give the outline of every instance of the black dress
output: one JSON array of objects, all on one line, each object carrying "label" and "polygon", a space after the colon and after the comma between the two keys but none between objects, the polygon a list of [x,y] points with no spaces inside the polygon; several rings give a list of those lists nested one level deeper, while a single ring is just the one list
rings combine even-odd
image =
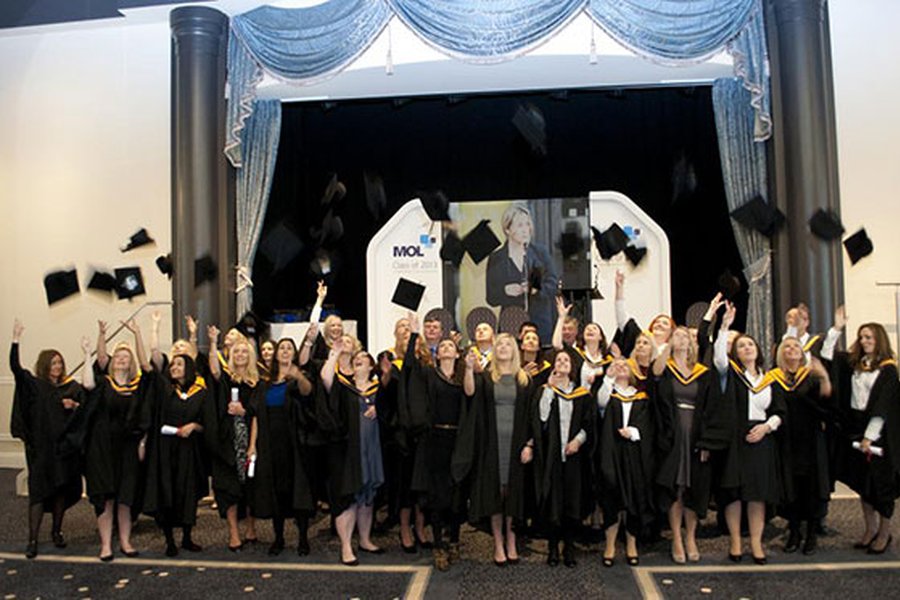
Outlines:
[{"label": "black dress", "polygon": [[[247,475],[248,459],[247,452],[251,427],[250,404],[259,403],[258,397],[264,386],[251,385],[245,381],[235,383],[228,372],[222,371],[219,379],[210,390],[210,400],[213,404],[214,410],[210,411],[210,418],[205,425],[204,438],[209,452],[213,491],[220,516],[225,519],[229,507],[238,506],[238,518],[245,517],[249,498],[249,479]],[[238,401],[245,411],[245,416],[228,415],[228,407],[232,397],[232,390],[237,390]]]},{"label": "black dress", "polygon": [[[654,438],[655,434],[654,411],[651,398],[646,392],[634,390],[630,396],[615,389],[610,393],[601,426],[597,448],[600,477],[598,499],[603,509],[605,529],[617,524],[620,511],[626,513],[626,530],[631,534],[640,538],[649,534],[655,517],[652,491],[655,471]],[[628,426],[637,428],[641,439],[634,441],[622,437],[618,430],[625,426],[624,413],[626,405],[630,407]]]},{"label": "black dress", "polygon": [[[595,435],[596,409],[594,398],[589,391],[576,385],[569,393],[548,384],[535,391],[532,406],[533,430],[541,432],[536,437],[535,469],[536,473],[539,513],[544,524],[552,528],[565,525],[565,521],[578,522],[591,513],[594,507],[591,474],[591,450]],[[577,453],[562,458],[563,435],[566,443],[572,442],[582,430],[586,436]],[[560,405],[564,402],[571,403],[571,414],[568,431],[562,433],[560,419]],[[547,419],[541,420],[541,399],[546,389],[552,392]]]},{"label": "black dress", "polygon": [[452,468],[454,481],[462,483],[470,475],[469,522],[477,523],[495,514],[504,514],[520,522],[526,517],[529,498],[534,498],[534,491],[526,478],[526,470],[520,460],[520,452],[532,436],[532,409],[533,382],[529,379],[528,385],[519,385],[517,380],[512,432],[508,459],[507,490],[505,499],[502,492],[497,424],[493,381],[488,371],[475,376],[476,389],[470,405],[470,410],[459,434],[460,440]]},{"label": "black dress", "polygon": [[153,412],[153,400],[150,396],[156,387],[155,378],[147,374],[139,374],[131,381],[123,385],[118,385],[112,377],[104,374],[95,363],[96,387],[89,393],[85,466],[85,473],[88,495],[98,515],[103,511],[107,500],[114,499],[118,504],[130,506],[134,514],[140,512],[145,480],[145,469],[138,456],[139,442],[152,428]]},{"label": "black dress", "polygon": [[160,524],[170,527],[192,527],[196,521],[197,502],[208,492],[208,472],[205,453],[204,433],[196,430],[185,438],[175,435],[164,435],[161,431],[163,426],[181,427],[190,423],[199,423],[202,427],[207,420],[205,414],[211,407],[212,401],[203,378],[199,375],[188,390],[183,390],[172,384],[167,377],[154,372],[144,376],[157,379],[153,398],[156,404],[154,424],[147,441],[147,481],[143,512],[156,518]]},{"label": "black dress", "polygon": [[831,420],[834,409],[832,398],[821,398],[819,381],[811,376],[808,367],[801,367],[795,374],[788,373],[778,368],[770,371],[776,383],[772,386],[773,394],[779,396],[786,409],[784,432],[785,443],[782,458],[785,464],[785,472],[789,479],[787,489],[789,493],[784,513],[790,521],[815,520],[824,517],[831,490],[825,423]]},{"label": "black dress", "polygon": [[[745,438],[752,428],[774,416],[778,416],[784,424],[787,409],[784,403],[784,397],[773,390],[775,381],[771,374],[764,374],[756,385],[750,382],[739,365],[731,360],[727,373],[727,381],[723,401],[732,407],[735,420],[730,443],[721,458],[721,471],[718,483],[717,503],[722,507],[738,500],[763,502],[778,507],[786,498],[786,482],[784,477],[781,447],[784,437],[781,429],[766,435],[757,443],[748,443]],[[769,395],[769,402],[765,412],[765,419],[751,419],[748,412],[752,394]]]},{"label": "black dress", "polygon": [[[69,377],[57,385],[34,376],[20,365],[18,344],[13,342],[10,352],[10,367],[16,381],[10,429],[13,436],[24,443],[28,470],[29,505],[42,504],[46,513],[52,511],[54,500],[61,494],[64,498],[64,505],[67,509],[80,499],[82,491],[82,456],[80,422],[84,412],[86,396],[80,384]],[[80,406],[75,409],[64,409],[62,401],[65,397],[78,402]]]},{"label": "black dress", "polygon": [[[871,388],[865,410],[854,409],[851,403],[853,369],[850,365],[847,353],[835,352],[832,365],[833,379],[838,397],[838,418],[842,433],[837,458],[837,477],[859,494],[864,501],[870,504],[882,515],[888,518],[892,516],[896,498],[900,497],[900,386],[896,361],[888,359],[877,365],[878,374]],[[872,444],[885,450],[883,456],[868,456],[852,447],[852,443],[862,439],[871,417],[880,417],[885,420],[880,439]]]},{"label": "black dress", "polygon": [[[658,508],[666,512],[678,496],[679,488],[683,491],[684,506],[694,511],[702,519],[705,515],[708,507],[712,484],[711,461],[715,459],[714,453],[727,449],[733,438],[734,414],[733,404],[722,402],[718,378],[714,371],[698,363],[687,378],[683,377],[670,358],[663,374],[656,383],[657,434],[656,443],[658,470],[656,480],[659,492]],[[677,395],[692,385],[697,386],[692,407],[677,401]],[[701,450],[711,451],[710,461],[700,462]]]},{"label": "black dress", "polygon": [[314,495],[306,469],[309,457],[302,455],[299,436],[301,411],[313,409],[314,397],[301,397],[294,380],[278,383],[260,381],[248,407],[248,418],[257,417],[256,461],[255,472],[249,487],[251,513],[255,518],[270,519],[294,518],[300,511],[309,512],[315,509]]}]

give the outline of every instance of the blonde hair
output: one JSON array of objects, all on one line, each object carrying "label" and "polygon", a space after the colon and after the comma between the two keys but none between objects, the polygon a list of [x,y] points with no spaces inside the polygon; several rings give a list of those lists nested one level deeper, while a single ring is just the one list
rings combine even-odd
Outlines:
[{"label": "blonde hair", "polygon": [[682,325],[673,329],[669,337],[669,343],[672,344],[672,338],[676,331],[681,331],[688,337],[688,344],[686,356],[686,366],[692,368],[696,365],[698,358],[698,347],[696,343],[693,339],[688,328]]},{"label": "blonde hair", "polygon": [[[257,365],[257,355],[254,345],[246,338],[236,340],[232,346],[228,358],[228,368],[232,380],[236,383],[244,382],[254,386],[258,383],[260,377]],[[246,345],[248,349],[248,363],[243,375],[238,373],[234,360],[234,348],[239,345]]]},{"label": "blonde hair", "polygon": [[331,325],[338,321],[342,322],[341,323],[342,329],[342,336],[346,334],[343,329],[343,321],[341,317],[333,314],[329,314],[325,319],[322,333],[322,337],[326,345],[326,346],[330,348],[332,344],[332,340],[329,336],[328,332]]},{"label": "blonde hair", "polygon": [[[139,373],[139,367],[137,357],[132,347],[126,342],[118,342],[110,355],[110,359],[114,358],[115,354],[123,350],[128,352],[131,358],[130,366],[127,377],[129,381],[133,380]],[[110,367],[110,375],[111,371],[111,364]]]},{"label": "blonde hair", "polygon": [[501,227],[504,232],[508,232],[515,217],[521,215],[527,217],[530,226],[533,234],[534,225],[531,213],[527,205],[523,202],[513,202],[504,212],[501,218]]},{"label": "blonde hair", "polygon": [[807,363],[806,355],[801,342],[798,338],[790,336],[791,337],[785,337],[778,345],[776,350],[775,361],[777,367],[786,372],[784,354],[785,346],[788,342],[794,342],[800,347],[801,353],[800,365],[806,365]]},{"label": "blonde hair", "polygon": [[512,334],[506,333],[502,333],[494,338],[494,355],[489,364],[489,370],[492,381],[497,384],[502,375],[499,369],[496,357],[496,346],[503,340],[508,340],[512,345],[513,350],[511,360],[512,367],[516,377],[516,381],[518,385],[523,387],[528,385],[530,378],[526,371],[521,368],[521,361],[517,343],[515,338]]},{"label": "blonde hair", "polygon": [[643,330],[635,337],[635,345],[633,348],[629,358],[636,359],[635,353],[637,340],[643,338],[649,341],[651,348],[651,353],[649,359],[651,363],[656,359],[659,353],[659,350],[654,337],[650,331]]}]

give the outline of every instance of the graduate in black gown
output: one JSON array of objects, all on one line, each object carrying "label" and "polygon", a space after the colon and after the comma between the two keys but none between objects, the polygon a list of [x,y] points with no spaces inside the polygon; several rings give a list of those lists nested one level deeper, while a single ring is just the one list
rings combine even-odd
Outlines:
[{"label": "graduate in black gown", "polygon": [[147,445],[147,480],[143,511],[154,517],[166,536],[166,556],[173,557],[179,554],[172,528],[182,528],[181,548],[195,553],[203,549],[192,540],[192,530],[196,522],[197,502],[206,495],[208,474],[203,435],[212,400],[209,396],[205,381],[197,372],[194,362],[188,355],[174,355],[170,361],[167,373],[151,372],[148,376],[156,378],[154,393],[154,420]]},{"label": "graduate in black gown", "polygon": [[[10,428],[12,435],[23,441],[28,469],[29,510],[28,515],[29,538],[26,553],[26,558],[34,558],[38,551],[38,536],[44,512],[52,512],[51,538],[58,549],[67,546],[61,529],[65,510],[80,499],[82,491],[82,451],[78,426],[86,397],[81,385],[67,374],[63,356],[56,350],[41,350],[33,374],[21,366],[19,348],[24,326],[17,319],[14,324],[10,357],[10,368],[16,380]],[[90,367],[90,344],[86,338],[82,342],[86,366],[83,372],[92,374]]]},{"label": "graduate in black gown", "polygon": [[[538,495],[538,514],[548,533],[548,565],[555,566],[559,563],[559,540],[563,541],[563,560],[566,567],[576,567],[574,538],[582,520],[594,510],[591,475],[591,445],[594,441],[597,407],[589,391],[578,385],[578,375],[573,371],[571,358],[567,352],[559,350],[554,357],[554,368],[546,385],[535,392],[532,410],[532,432],[535,445],[535,473]],[[530,461],[531,452],[529,447],[521,457],[524,462]]]},{"label": "graduate in black gown", "polygon": [[837,312],[834,325],[823,345],[821,356],[832,363],[832,376],[837,397],[842,434],[838,457],[838,478],[860,495],[866,530],[856,547],[881,555],[889,546],[892,539],[890,523],[896,499],[900,496],[900,382],[898,378],[897,362],[883,326],[877,323],[865,323],[859,327],[856,339],[846,353],[834,351],[834,344],[847,321],[842,306]]},{"label": "graduate in black gown", "polygon": [[260,375],[257,369],[256,355],[251,343],[246,339],[237,341],[232,345],[227,368],[222,368],[216,358],[219,332],[215,326],[209,326],[208,331],[210,354],[209,368],[211,373],[210,396],[215,408],[209,415],[215,419],[207,423],[204,438],[210,451],[212,485],[220,517],[227,519],[229,530],[229,550],[236,552],[243,548],[238,525],[240,519],[246,519],[246,539],[252,544],[257,538],[254,517],[248,511],[249,496],[248,455],[251,426],[249,405],[261,403],[259,395],[264,392],[264,385],[260,385]]},{"label": "graduate in black gown", "polygon": [[[813,356],[807,365],[807,354],[798,338],[787,337],[779,344],[776,354],[776,368],[770,372],[776,383],[772,386],[773,394],[781,397],[786,409],[785,451],[782,456],[789,481],[790,496],[783,512],[789,523],[789,536],[784,548],[787,553],[797,552],[803,540],[803,553],[809,555],[816,552],[818,525],[826,513],[831,490],[825,424],[831,421],[835,406],[832,402],[832,388],[829,376],[821,362]],[[807,524],[805,539],[801,531],[801,524]]]},{"label": "graduate in black gown", "polygon": [[654,337],[648,331],[642,331],[636,336],[630,356],[626,359],[626,363],[634,378],[634,385],[637,390],[651,393],[653,378],[651,375],[651,366],[657,357],[658,353]]},{"label": "graduate in black gown", "polygon": [[634,318],[630,317],[626,309],[624,287],[625,289],[625,274],[617,270],[615,280],[616,293],[615,298],[615,307],[617,323],[617,330],[612,342],[619,347],[621,353],[629,357],[633,349],[635,340],[642,331],[647,331],[653,336],[658,352],[662,352],[668,344],[676,326],[675,322],[670,315],[660,314],[653,318],[645,330],[640,327]]},{"label": "graduate in black gown", "polygon": [[534,386],[538,387],[544,384],[552,371],[552,365],[549,361],[545,359],[541,351],[541,341],[536,330],[522,332],[519,343],[520,351],[520,359],[523,369],[527,372],[534,382]]},{"label": "graduate in black gown", "polygon": [[[677,327],[652,367],[652,373],[657,379],[655,386],[655,405],[657,409],[657,463],[658,509],[667,511],[673,537],[671,555],[676,563],[700,561],[700,554],[696,542],[697,519],[705,517],[709,502],[712,480],[710,454],[727,448],[733,437],[734,411],[722,400],[718,375],[697,361],[697,349],[686,327]],[[682,536],[682,524],[685,528],[686,538]]]},{"label": "graduate in black gown", "polygon": [[458,433],[467,416],[467,396],[471,397],[475,392],[474,373],[475,356],[469,353],[465,362],[460,361],[459,349],[454,341],[448,338],[441,340],[437,348],[438,365],[433,366],[418,358],[416,348],[419,336],[417,318],[411,314],[410,321],[412,329],[405,355],[404,368],[411,371],[424,381],[424,394],[401,394],[401,413],[406,415],[411,428],[421,432],[416,448],[411,485],[412,491],[417,493],[418,504],[430,517],[434,540],[434,565],[441,571],[449,569],[451,555],[458,558],[459,532],[464,516],[462,490],[460,485],[454,483],[452,476],[452,462],[459,439]]},{"label": "graduate in black gown", "polygon": [[781,454],[779,447],[783,436],[777,433],[785,419],[786,409],[783,396],[773,392],[774,378],[764,370],[763,354],[755,340],[747,334],[741,334],[734,340],[730,357],[726,352],[728,332],[736,313],[734,305],[728,302],[714,346],[714,364],[724,384],[724,402],[731,408],[734,419],[732,430],[733,436],[722,458],[717,505],[723,507],[730,536],[729,560],[737,563],[742,559],[741,532],[741,506],[746,503],[752,558],[758,564],[765,564],[767,559],[762,540],[767,506],[780,506],[786,497]]},{"label": "graduate in black gown", "polygon": [[338,362],[344,348],[346,336],[333,344],[329,357],[321,370],[321,381],[328,395],[328,407],[343,443],[333,446],[332,467],[332,512],[336,514],[335,525],[341,541],[341,563],[347,566],[356,566],[358,561],[351,544],[353,531],[357,528],[359,535],[358,548],[365,553],[382,554],[383,549],[375,545],[370,538],[375,495],[384,480],[379,429],[376,407],[380,384],[375,374],[375,359],[363,349],[351,353],[350,360],[353,376],[347,377],[338,371]]},{"label": "graduate in black gown", "polygon": [[259,348],[259,353],[257,369],[261,379],[266,380],[270,378],[271,372],[273,367],[275,351],[275,340],[267,339],[261,342]]},{"label": "graduate in black gown", "polygon": [[250,441],[247,452],[251,462],[255,461],[254,474],[250,487],[250,511],[257,519],[272,519],[275,538],[268,550],[269,555],[279,555],[285,547],[284,532],[285,519],[294,518],[298,531],[297,555],[309,555],[308,524],[315,507],[314,495],[307,471],[309,456],[304,454],[300,444],[301,413],[316,403],[312,385],[305,373],[296,365],[297,351],[292,339],[284,337],[277,344],[270,381],[256,384],[261,387],[247,407],[251,421]]},{"label": "graduate in black gown", "polygon": [[151,369],[144,353],[140,329],[133,320],[125,324],[134,336],[134,349],[126,343],[116,344],[111,357],[107,354],[106,345],[107,324],[100,320],[94,376],[95,381],[84,381],[85,390],[89,390],[85,466],[85,474],[88,496],[95,509],[101,543],[100,560],[111,561],[113,557],[111,542],[114,521],[117,526],[121,551],[127,556],[138,556],[130,541],[132,517],[140,512],[145,482],[144,461],[147,449],[147,437],[152,425],[152,398],[154,378],[145,374]]},{"label": "graduate in black gown", "polygon": [[615,546],[620,524],[624,522],[626,533],[626,559],[629,565],[636,566],[639,561],[637,542],[648,533],[655,517],[653,498],[653,480],[655,472],[654,438],[655,422],[652,401],[647,392],[637,389],[635,376],[625,359],[615,359],[609,367],[596,396],[599,408],[604,412],[596,451],[599,455],[600,497],[605,522],[606,546],[603,557],[603,566],[612,567],[616,552]]},{"label": "graduate in black gown", "polygon": [[563,328],[573,305],[566,305],[562,297],[557,297],[556,301],[558,316],[552,339],[552,346],[557,350],[565,350],[569,355],[572,361],[573,372],[576,376],[576,382],[582,387],[589,390],[593,387],[595,393],[598,388],[606,367],[612,361],[605,335],[600,325],[593,322],[586,323],[575,344],[570,344],[563,339]]},{"label": "graduate in black gown", "polygon": [[[489,519],[494,542],[494,563],[500,566],[520,561],[516,540],[516,526],[524,521],[528,515],[528,500],[534,497],[534,483],[529,481],[528,472],[521,461],[526,445],[533,446],[531,413],[533,384],[526,372],[521,368],[515,338],[506,332],[497,336],[492,359],[487,370],[475,376],[475,394],[471,400],[469,414],[460,433],[459,451],[453,465],[454,480],[460,484],[470,477],[469,521],[475,525]],[[476,373],[478,369],[478,355],[473,352]]]}]

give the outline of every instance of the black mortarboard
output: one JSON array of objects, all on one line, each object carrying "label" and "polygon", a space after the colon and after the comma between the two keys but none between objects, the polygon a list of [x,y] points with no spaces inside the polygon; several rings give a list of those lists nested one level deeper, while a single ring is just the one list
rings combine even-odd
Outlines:
[{"label": "black mortarboard", "polygon": [[335,278],[336,274],[340,267],[340,256],[335,253],[329,252],[323,249],[316,250],[314,258],[309,262],[310,271],[317,280],[321,279],[325,281],[326,285],[331,285]]},{"label": "black mortarboard", "polygon": [[272,266],[272,274],[277,273],[289,265],[304,249],[304,245],[300,237],[286,221],[280,221],[265,234],[259,246],[259,250]]},{"label": "black mortarboard", "polygon": [[837,216],[832,212],[819,208],[809,220],[810,231],[817,237],[824,240],[829,241],[840,238],[845,230]]},{"label": "black mortarboard", "polygon": [[324,205],[341,200],[346,194],[346,186],[340,181],[339,181],[336,173],[331,173],[330,175],[321,200],[321,204]]},{"label": "black mortarboard", "polygon": [[145,293],[141,270],[139,267],[129,267],[125,268],[115,268],[116,290],[119,299],[128,299]]},{"label": "black mortarboard", "polygon": [[442,260],[449,262],[455,267],[459,267],[465,253],[465,247],[455,231],[448,230],[443,240],[440,252],[440,256]]},{"label": "black mortarboard", "polygon": [[387,203],[386,194],[381,176],[374,172],[367,170],[363,172],[364,191],[368,210],[376,222],[380,219],[382,212],[386,209]]},{"label": "black mortarboard", "polygon": [[80,291],[76,268],[68,271],[57,271],[47,274],[44,279],[44,285],[48,304],[51,305]]},{"label": "black mortarboard", "polygon": [[575,222],[568,222],[564,231],[560,235],[558,246],[564,258],[570,258],[583,252],[585,247],[583,234],[579,223]]},{"label": "black mortarboard", "polygon": [[196,288],[207,281],[211,282],[216,280],[218,273],[217,267],[210,255],[207,254],[195,260],[194,265],[194,284]]},{"label": "black mortarboard", "polygon": [[730,212],[730,216],[743,226],[756,231],[768,237],[773,236],[785,221],[784,215],[773,205],[769,203],[760,195],[756,195],[743,205]]},{"label": "black mortarboard", "polygon": [[87,286],[88,289],[106,292],[113,292],[116,288],[116,278],[112,273],[96,270],[92,275]]},{"label": "black mortarboard", "polygon": [[633,266],[637,267],[647,254],[647,249],[644,247],[639,247],[632,245],[628,245],[624,250],[627,259]]},{"label": "black mortarboard", "polygon": [[122,252],[126,252],[138,247],[154,243],[154,240],[149,235],[145,228],[141,228],[136,233],[131,236],[124,246],[120,247]]},{"label": "black mortarboard", "polygon": [[489,220],[483,220],[467,234],[462,241],[464,247],[475,264],[479,263],[498,247],[502,244],[489,226]]},{"label": "black mortarboard", "polygon": [[171,254],[158,256],[155,262],[160,272],[165,275],[170,279],[171,279],[174,272],[174,266],[171,258]]},{"label": "black mortarboard", "polygon": [[739,278],[732,274],[728,268],[717,278],[717,288],[722,294],[725,299],[732,300],[740,293],[742,287]]},{"label": "black mortarboard", "polygon": [[429,218],[433,221],[450,221],[449,211],[448,213],[450,201],[445,193],[441,190],[420,190],[417,193],[423,207]]},{"label": "black mortarboard", "polygon": [[851,265],[855,265],[858,261],[872,253],[874,249],[873,243],[867,234],[865,229],[862,228],[842,242],[851,261]]},{"label": "black mortarboard", "polygon": [[311,227],[309,230],[310,235],[319,245],[323,244],[327,241],[331,241],[335,242],[341,239],[344,233],[344,227],[341,217],[334,214],[333,208],[329,208],[321,224],[321,228]]},{"label": "black mortarboard", "polygon": [[401,277],[398,281],[391,302],[413,311],[417,311],[426,287],[419,284]]},{"label": "black mortarboard", "polygon": [[247,312],[235,323],[234,328],[239,331],[247,337],[258,340],[268,337],[269,325],[252,310]]},{"label": "black mortarboard", "polygon": [[547,156],[547,146],[546,123],[543,114],[537,107],[532,104],[519,104],[511,122],[529,145],[533,154],[540,156]]},{"label": "black mortarboard", "polygon": [[610,227],[601,233],[596,228],[592,227],[592,232],[597,249],[602,259],[608,260],[625,249],[629,241],[628,236],[617,223],[612,223]]}]

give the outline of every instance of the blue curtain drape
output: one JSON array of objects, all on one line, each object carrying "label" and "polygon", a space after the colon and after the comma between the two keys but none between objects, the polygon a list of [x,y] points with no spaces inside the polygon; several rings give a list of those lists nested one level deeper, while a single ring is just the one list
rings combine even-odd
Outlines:
[{"label": "blue curtain drape", "polygon": [[[753,113],[745,110],[751,94],[738,79],[729,78],[716,80],[713,87],[713,103],[722,172],[728,206],[730,211],[739,207],[758,195],[765,198],[767,190],[767,167],[765,145],[754,142],[755,119]],[[744,273],[748,282],[749,298],[746,329],[757,341],[761,350],[766,354],[774,342],[774,321],[772,295],[771,252],[769,240],[757,231],[746,228],[732,219],[733,232],[744,267]]]},{"label": "blue curtain drape", "polygon": [[448,55],[471,62],[495,62],[513,59],[549,39],[582,11],[620,43],[643,57],[665,64],[683,64],[701,61],[726,49],[734,56],[735,72],[750,93],[748,101],[756,113],[754,128],[756,140],[768,139],[771,129],[768,95],[768,71],[762,0],[330,0],[312,8],[284,9],[265,6],[232,18],[228,57],[229,104],[225,151],[234,166],[241,165],[241,130],[251,112],[257,86],[266,72],[286,82],[301,85],[316,83],[339,72],[370,46],[394,14],[423,40]]},{"label": "blue curtain drape", "polygon": [[261,234],[274,174],[281,129],[281,102],[276,100],[255,101],[251,115],[247,119],[242,133],[245,162],[237,171],[236,184],[236,221],[238,262],[237,266],[236,313],[241,316],[252,308],[252,265]]}]

